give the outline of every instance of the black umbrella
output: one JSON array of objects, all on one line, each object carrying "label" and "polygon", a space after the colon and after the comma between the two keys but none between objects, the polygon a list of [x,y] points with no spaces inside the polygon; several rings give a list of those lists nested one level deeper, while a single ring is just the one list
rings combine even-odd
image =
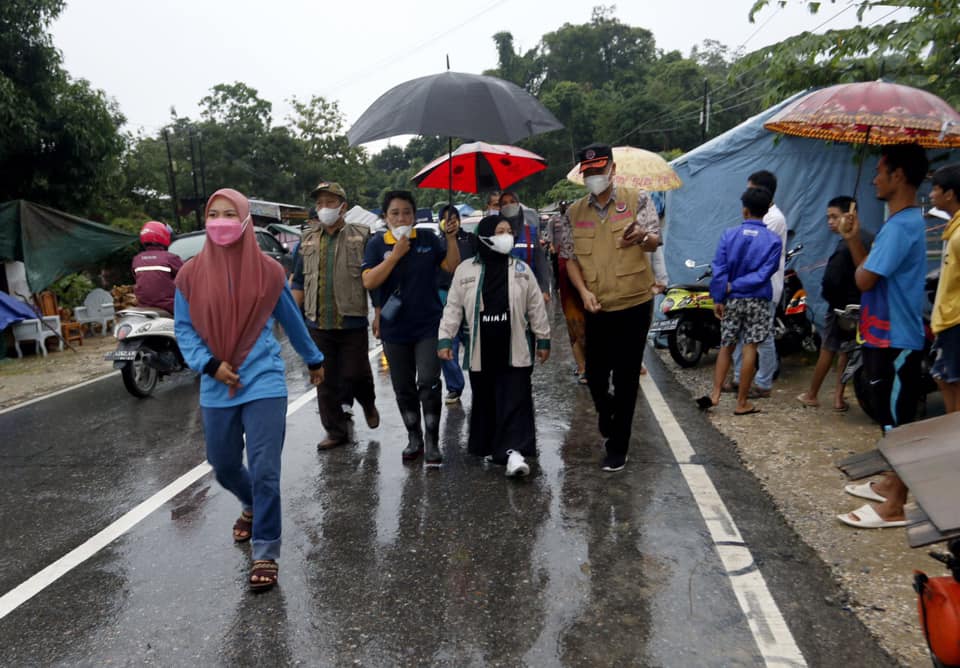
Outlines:
[{"label": "black umbrella", "polygon": [[402,83],[383,94],[365,111],[347,133],[350,144],[355,145],[402,134],[437,135],[481,140],[491,143],[509,144],[524,138],[565,127],[537,99],[517,85],[494,77],[448,71]]},{"label": "black umbrella", "polygon": [[[382,95],[365,111],[346,134],[351,146],[402,134],[431,135],[475,139],[492,143],[509,144],[530,136],[564,128],[563,124],[533,96],[515,84],[494,77],[448,71],[419,78],[399,84]],[[452,192],[453,178],[451,160],[449,179]],[[449,148],[452,155],[452,139]]]}]

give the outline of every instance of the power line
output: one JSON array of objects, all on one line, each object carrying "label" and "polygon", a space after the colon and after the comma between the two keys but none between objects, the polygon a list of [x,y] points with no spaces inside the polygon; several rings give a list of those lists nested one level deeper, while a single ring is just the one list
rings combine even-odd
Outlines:
[{"label": "power line", "polygon": [[448,35],[459,30],[477,19],[509,1],[510,0],[496,0],[496,1],[452,27],[438,32],[411,48],[406,48],[382,59],[366,68],[357,71],[330,85],[330,89],[336,90],[351,86],[366,78],[370,73],[386,65],[399,63],[425,48],[432,45],[440,38]]},{"label": "power line", "polygon": [[871,27],[889,17],[893,14],[904,8],[902,7],[896,7],[889,12],[883,16],[872,22],[864,27],[868,28]]},{"label": "power line", "polygon": [[[737,75],[733,80],[721,83],[714,91],[715,93],[734,83],[738,83],[749,74],[758,69],[767,65],[766,61],[761,61]],[[849,4],[816,26],[808,32],[814,33],[833,21],[853,7],[853,4]]]},{"label": "power line", "polygon": [[[631,136],[637,134],[651,134],[682,129],[684,125],[677,125],[700,117],[700,110],[679,116],[669,117],[670,113],[676,113],[675,110],[671,110],[652,119],[656,121],[666,120],[675,124],[667,128],[647,129],[644,127],[654,121],[647,121],[614,141],[612,145],[620,145],[622,141]],[[765,95],[760,95],[733,105],[728,106],[716,113],[723,113],[761,101]]]},{"label": "power line", "polygon": [[758,34],[782,11],[783,5],[777,7],[777,9],[752,33],[738,46],[736,47],[735,52],[745,47],[747,43],[753,39]]}]

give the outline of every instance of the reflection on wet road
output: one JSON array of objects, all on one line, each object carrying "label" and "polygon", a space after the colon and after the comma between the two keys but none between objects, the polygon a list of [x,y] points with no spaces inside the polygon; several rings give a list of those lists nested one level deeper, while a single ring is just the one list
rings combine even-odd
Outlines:
[{"label": "reflection on wet road", "polygon": [[[233,545],[229,531],[239,507],[208,475],[0,621],[5,664],[308,665],[760,665],[764,663],[700,513],[646,400],[640,396],[628,469],[614,476],[599,471],[601,452],[588,393],[574,382],[564,349],[533,375],[540,456],[530,478],[517,481],[466,454],[467,391],[463,406],[444,410],[441,438],[445,459],[440,472],[400,463],[404,433],[384,370],[376,378],[383,424],[376,432],[357,425],[358,445],[318,454],[314,446],[324,436],[313,402],[289,416],[283,476],[284,540],[279,589],[257,596],[246,591],[249,547]],[[7,592],[204,459],[196,385],[184,376],[165,386],[156,399],[139,402],[127,396],[119,382],[96,385],[0,416],[2,546],[0,592]],[[707,467],[756,556],[809,664],[893,665],[852,618],[822,602],[832,586],[823,566],[786,557],[803,549],[777,517],[755,482],[741,471],[726,442],[692,411],[676,409],[677,417]],[[652,370],[671,407],[685,397],[651,360]],[[307,389],[300,368],[290,372],[291,402]]]}]

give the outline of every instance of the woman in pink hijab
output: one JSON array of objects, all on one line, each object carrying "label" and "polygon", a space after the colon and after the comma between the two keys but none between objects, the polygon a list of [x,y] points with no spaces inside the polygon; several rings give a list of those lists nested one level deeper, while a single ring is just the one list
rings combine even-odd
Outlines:
[{"label": "woman in pink hijab", "polygon": [[[323,356],[311,340],[285,280],[285,273],[280,264],[262,253],[258,247],[246,197],[233,189],[218,189],[206,204],[206,241],[200,253],[185,264],[176,278],[175,313],[176,337],[183,356],[191,368],[202,373],[200,399],[205,433],[207,458],[219,483],[241,500],[241,515],[232,528],[235,542],[252,541],[253,562],[248,584],[253,589],[267,589],[277,584],[281,534],[280,470],[286,420],[287,390],[280,346],[272,332],[274,318],[283,326],[292,345],[308,366],[313,385],[323,382]],[[249,468],[242,463],[245,446]]]}]

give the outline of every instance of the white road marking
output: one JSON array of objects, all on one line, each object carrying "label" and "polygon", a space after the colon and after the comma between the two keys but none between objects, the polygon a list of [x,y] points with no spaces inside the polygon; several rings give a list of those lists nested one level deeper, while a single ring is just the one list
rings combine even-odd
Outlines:
[{"label": "white road marking", "polygon": [[103,375],[53,392],[9,407],[4,409],[0,410],[0,415],[13,411],[18,409],[71,391],[91,384],[109,378],[119,375],[120,371],[114,371]]},{"label": "white road marking", "polygon": [[764,579],[738,529],[704,467],[692,462],[695,452],[652,377],[648,374],[641,376],[641,388],[678,464],[713,540],[715,548],[726,571],[738,602],[746,618],[761,655],[767,665],[807,666],[806,662],[768,588]]},{"label": "white road marking", "polygon": [[[213,470],[208,463],[204,462],[189,471],[115,521],[88,540],[0,597],[0,620],[27,601],[109,545],[170,500]],[[312,400],[317,395],[312,387],[287,406],[286,416],[290,416]],[[15,408],[66,392],[114,375],[116,372],[33,400],[7,410]],[[382,346],[378,345],[370,353],[371,360],[380,354]]]}]

